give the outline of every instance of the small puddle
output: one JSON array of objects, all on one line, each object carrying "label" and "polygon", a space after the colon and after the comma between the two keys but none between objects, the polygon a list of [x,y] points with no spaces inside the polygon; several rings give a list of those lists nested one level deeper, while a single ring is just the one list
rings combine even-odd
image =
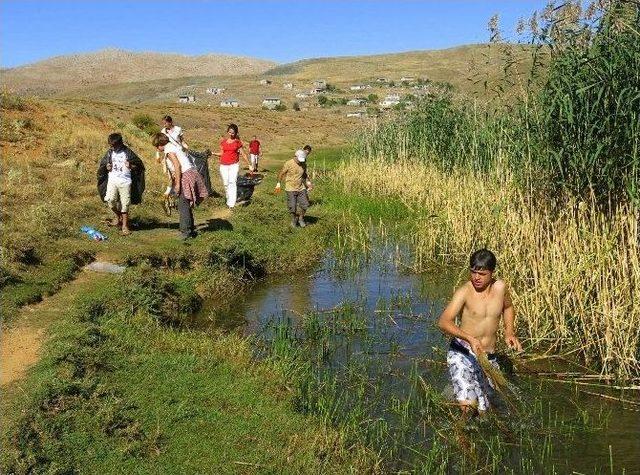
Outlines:
[{"label": "small puddle", "polygon": [[[421,274],[404,271],[401,262],[406,255],[390,244],[378,244],[368,256],[338,256],[329,250],[319,265],[306,273],[266,279],[257,283],[227,311],[213,313],[205,306],[199,317],[202,326],[212,321],[228,328],[241,328],[248,335],[257,335],[267,342],[273,339],[276,327],[284,322],[292,328],[308,334],[333,325],[335,330],[328,332],[332,350],[320,349],[324,366],[330,371],[338,372],[355,360],[367,361],[362,370],[378,386],[375,392],[385,400],[402,397],[411,389],[410,373],[416,371],[433,387],[446,392],[447,382],[445,358],[447,341],[435,326],[435,321],[459,280],[459,270],[441,268]],[[606,426],[572,439],[569,445],[555,442],[552,459],[560,473],[575,471],[589,473],[604,471],[608,473],[640,473],[640,413],[622,408],[619,404],[579,393],[573,385],[543,381],[539,378],[518,376],[516,384],[528,404],[535,405],[542,401],[568,425],[578,420],[586,425],[593,423],[601,426],[601,416],[605,414]],[[519,473],[518,450],[514,449],[511,459],[515,472]],[[393,418],[387,418],[390,425],[395,423]]]}]

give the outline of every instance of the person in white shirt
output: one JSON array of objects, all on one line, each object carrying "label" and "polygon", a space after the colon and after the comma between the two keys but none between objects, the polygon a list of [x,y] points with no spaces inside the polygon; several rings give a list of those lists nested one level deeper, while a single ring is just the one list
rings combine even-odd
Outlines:
[{"label": "person in white shirt", "polygon": [[164,157],[165,164],[172,181],[171,191],[178,197],[178,209],[180,216],[179,226],[181,239],[193,238],[196,234],[193,213],[193,208],[209,195],[204,181],[187,154],[181,147],[172,143],[167,135],[163,133],[158,133],[153,138],[152,142],[157,151]]},{"label": "person in white shirt", "polygon": [[[160,131],[169,138],[169,142],[176,146],[180,147],[184,150],[188,150],[188,144],[184,140],[183,131],[181,127],[174,125],[172,117],[168,115],[163,117],[163,127]],[[156,152],[156,160],[160,163],[163,157],[161,156],[160,152]]]},{"label": "person in white shirt", "polygon": [[139,159],[123,143],[122,135],[118,133],[111,133],[108,138],[108,142],[110,149],[107,153],[108,156],[106,166],[108,173],[106,192],[104,199],[115,214],[115,218],[110,224],[121,228],[123,235],[130,235],[128,216],[129,208],[131,201],[132,169],[137,167]]}]

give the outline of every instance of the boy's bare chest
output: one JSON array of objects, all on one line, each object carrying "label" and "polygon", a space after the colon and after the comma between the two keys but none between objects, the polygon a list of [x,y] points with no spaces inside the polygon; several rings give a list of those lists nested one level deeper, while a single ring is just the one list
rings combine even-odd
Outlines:
[{"label": "boy's bare chest", "polygon": [[480,294],[467,298],[463,311],[463,316],[468,317],[474,320],[484,320],[489,319],[493,320],[499,318],[502,312],[503,306],[503,300],[499,295],[489,296]]}]

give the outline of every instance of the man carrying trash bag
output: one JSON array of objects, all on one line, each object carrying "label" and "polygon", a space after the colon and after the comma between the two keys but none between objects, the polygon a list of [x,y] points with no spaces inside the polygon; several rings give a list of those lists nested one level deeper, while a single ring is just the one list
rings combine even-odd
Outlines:
[{"label": "man carrying trash bag", "polygon": [[141,159],[128,147],[124,143],[121,133],[113,133],[108,136],[109,149],[100,161],[97,173],[97,189],[102,201],[107,203],[116,216],[108,223],[112,226],[120,227],[122,235],[130,235],[128,207],[132,204],[140,204],[145,187],[145,168]]}]

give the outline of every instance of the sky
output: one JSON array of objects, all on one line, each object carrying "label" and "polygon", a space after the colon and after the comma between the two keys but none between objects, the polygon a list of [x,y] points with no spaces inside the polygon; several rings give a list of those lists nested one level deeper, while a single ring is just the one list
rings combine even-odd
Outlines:
[{"label": "sky", "polygon": [[149,51],[188,54],[220,53],[269,59],[282,63],[308,58],[387,53],[418,50],[439,49],[460,45],[488,41],[487,21],[494,14],[499,14],[501,23],[506,32],[512,31],[518,19],[544,7],[547,0],[400,0],[392,1],[358,0],[298,1],[285,0],[247,1],[179,0],[164,1],[132,0],[0,0],[0,66],[12,67],[34,62],[54,56],[89,52],[111,47],[134,51]]}]

